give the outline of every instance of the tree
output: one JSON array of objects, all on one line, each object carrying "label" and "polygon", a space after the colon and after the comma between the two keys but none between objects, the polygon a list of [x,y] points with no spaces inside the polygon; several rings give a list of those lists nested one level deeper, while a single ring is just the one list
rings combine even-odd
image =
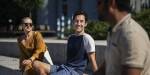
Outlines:
[{"label": "tree", "polygon": [[22,8],[27,12],[28,12],[28,16],[31,17],[32,17],[32,11],[37,9],[41,7],[42,7],[42,6],[44,2],[44,0],[14,0],[18,6]]},{"label": "tree", "polygon": [[[23,9],[19,7],[18,8],[18,4],[17,6],[16,3],[12,0],[0,0],[0,12],[1,10],[0,17],[0,31],[9,31],[10,23],[10,21],[12,26],[13,24],[14,28],[13,30],[14,30],[18,27],[15,27],[19,24],[20,20],[21,17],[23,17],[21,16],[25,14]],[[2,30],[3,29],[5,30]]]}]

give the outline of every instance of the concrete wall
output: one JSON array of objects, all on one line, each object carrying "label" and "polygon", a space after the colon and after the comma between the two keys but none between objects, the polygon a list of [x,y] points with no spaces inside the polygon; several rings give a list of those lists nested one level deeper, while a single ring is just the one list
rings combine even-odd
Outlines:
[{"label": "concrete wall", "polygon": [[[57,64],[60,64],[65,63],[66,59],[66,43],[46,43],[48,47],[48,49],[52,58],[53,62]],[[9,56],[13,57],[17,57],[18,59],[20,52],[18,46],[16,42],[0,42],[0,55]],[[104,55],[105,45],[96,45],[96,51],[97,61],[98,63],[102,63],[104,59]]]}]

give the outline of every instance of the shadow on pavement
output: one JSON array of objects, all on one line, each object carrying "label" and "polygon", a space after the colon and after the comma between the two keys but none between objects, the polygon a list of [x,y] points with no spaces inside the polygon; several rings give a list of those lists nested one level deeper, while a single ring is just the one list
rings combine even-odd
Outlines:
[{"label": "shadow on pavement", "polygon": [[18,70],[13,70],[9,68],[4,67],[0,65],[0,75],[21,75],[21,72]]}]

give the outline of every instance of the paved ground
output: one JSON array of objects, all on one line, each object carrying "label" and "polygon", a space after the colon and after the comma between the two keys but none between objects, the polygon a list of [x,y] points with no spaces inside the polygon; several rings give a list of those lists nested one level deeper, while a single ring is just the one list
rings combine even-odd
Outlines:
[{"label": "paved ground", "polygon": [[19,62],[18,64],[19,60],[17,58],[9,57],[0,55],[0,75],[21,75],[20,71],[19,73],[19,67],[18,69]]}]

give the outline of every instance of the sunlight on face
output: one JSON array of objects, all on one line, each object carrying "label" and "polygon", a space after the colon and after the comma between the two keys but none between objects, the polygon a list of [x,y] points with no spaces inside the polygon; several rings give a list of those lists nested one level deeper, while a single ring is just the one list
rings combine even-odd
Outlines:
[{"label": "sunlight on face", "polygon": [[74,20],[74,26],[75,32],[79,33],[83,32],[85,27],[86,27],[87,24],[85,20],[85,16],[83,15],[77,15]]},{"label": "sunlight on face", "polygon": [[29,32],[32,31],[32,20],[30,18],[26,18],[22,20],[23,29],[25,32]]}]

